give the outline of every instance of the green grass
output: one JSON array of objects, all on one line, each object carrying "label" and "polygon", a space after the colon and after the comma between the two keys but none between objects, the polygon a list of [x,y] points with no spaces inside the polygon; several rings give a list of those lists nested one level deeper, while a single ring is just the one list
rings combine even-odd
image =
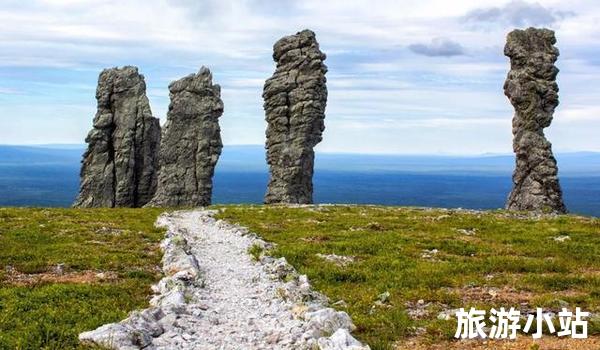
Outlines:
[{"label": "green grass", "polygon": [[248,249],[248,253],[252,256],[253,260],[257,261],[261,259],[260,258],[264,250],[263,247],[258,244],[254,244]]},{"label": "green grass", "polygon": [[[528,307],[556,308],[568,301],[571,310],[578,306],[593,312],[600,312],[600,220],[571,216],[537,219],[512,218],[504,212],[473,213],[405,208],[366,206],[332,206],[305,208],[250,206],[226,206],[218,217],[246,226],[267,240],[275,243],[277,248],[269,254],[284,257],[302,273],[307,274],[315,287],[335,301],[344,300],[348,306],[347,310],[358,327],[356,335],[375,349],[388,349],[394,341],[404,339],[414,333],[414,327],[425,327],[425,337],[433,342],[451,338],[455,330],[455,321],[439,321],[436,316],[440,309],[476,306],[481,308],[521,306],[508,295],[502,303],[482,296],[468,297],[468,292],[477,287],[484,290],[512,288],[516,295],[528,296]],[[405,302],[416,302],[420,299],[432,303],[430,315],[421,320],[410,319]],[[316,253],[355,256],[357,261],[346,267],[340,267],[318,258]],[[373,307],[378,295],[387,291],[391,294],[389,308]],[[589,324],[590,334],[599,334],[600,324]],[[423,258],[425,250],[439,250],[432,258]],[[571,239],[558,243],[552,238],[567,234]],[[469,236],[460,230],[476,233]]]},{"label": "green grass", "polygon": [[[121,320],[132,310],[146,306],[150,292],[149,286],[161,277],[159,267],[161,256],[158,245],[164,233],[153,226],[160,209],[48,209],[0,208],[0,349],[69,349],[80,348],[77,339],[78,333],[95,328],[105,323]],[[57,264],[64,264],[65,273],[72,274],[88,271],[113,273],[117,278],[109,281],[92,281],[88,283],[61,283],[51,282],[17,283],[11,277],[16,273],[34,276],[51,271]]]},{"label": "green grass", "polygon": [[[528,307],[558,308],[567,303],[570,310],[578,306],[590,312],[600,312],[600,219],[565,216],[538,220],[509,217],[505,212],[471,213],[410,208],[358,206],[337,206],[298,208],[254,206],[225,206],[219,217],[248,227],[277,246],[267,254],[286,257],[301,273],[308,275],[315,287],[335,301],[344,300],[358,328],[355,334],[374,349],[387,349],[396,341],[406,339],[414,334],[416,326],[426,329],[425,339],[434,342],[452,338],[456,323],[437,319],[437,314],[444,309],[475,306],[482,308],[520,306],[514,301],[495,301],[471,291],[512,288],[514,295],[527,297]],[[0,349],[81,349],[77,341],[77,333],[123,319],[129,311],[147,306],[151,284],[160,278],[159,269],[161,256],[158,246],[164,232],[152,226],[162,209],[34,209],[0,208]],[[52,282],[18,283],[13,276],[36,276],[50,272],[57,264],[63,264],[66,274],[89,272],[111,272],[116,278],[108,281],[94,280],[90,283]],[[429,315],[421,319],[409,318],[406,302],[415,303],[420,299],[431,303]],[[316,253],[354,256],[356,260],[345,267],[337,266],[317,257]],[[387,305],[373,307],[380,293],[391,293]],[[249,253],[257,259],[264,252],[260,246],[249,248]],[[600,334],[600,324],[590,323],[589,334]],[[434,249],[439,251],[428,259],[423,254]],[[556,236],[570,236],[563,242],[554,241]]]}]

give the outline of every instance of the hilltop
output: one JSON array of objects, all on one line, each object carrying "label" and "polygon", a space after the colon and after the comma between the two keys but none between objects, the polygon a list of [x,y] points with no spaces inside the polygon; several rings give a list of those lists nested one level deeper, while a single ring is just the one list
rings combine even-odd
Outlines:
[{"label": "hilltop", "polygon": [[[456,324],[447,313],[456,308],[474,306],[482,308],[515,306],[528,313],[537,306],[555,311],[564,306],[571,308],[580,307],[597,315],[600,310],[600,240],[599,219],[579,216],[534,216],[497,211],[478,211],[376,206],[329,206],[277,207],[232,205],[219,207],[218,217],[247,227],[276,246],[270,250],[253,249],[249,254],[284,257],[302,274],[306,274],[316,290],[326,294],[335,308],[349,313],[357,327],[354,335],[375,349],[414,347],[441,343],[448,347],[463,344],[452,340]],[[151,292],[149,286],[159,280],[160,253],[158,247],[163,231],[152,226],[161,209],[24,209],[2,208],[0,212],[0,295],[0,347],[64,349],[77,347],[76,335],[80,332],[123,319],[130,310],[146,307]],[[581,344],[598,344],[600,325],[596,317],[589,325],[590,343],[566,343],[568,347],[586,348]],[[520,335],[521,342],[532,343],[531,335]],[[545,337],[543,341],[558,344],[557,337]]]}]

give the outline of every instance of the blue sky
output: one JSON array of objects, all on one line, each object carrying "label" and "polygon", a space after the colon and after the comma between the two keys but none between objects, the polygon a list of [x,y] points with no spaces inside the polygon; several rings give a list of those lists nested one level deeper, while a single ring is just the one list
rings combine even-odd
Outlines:
[{"label": "blue sky", "polygon": [[95,87],[100,69],[113,66],[136,65],[145,76],[153,114],[164,121],[169,101],[167,87],[169,82],[196,71],[204,64],[212,69],[215,81],[221,85],[225,109],[221,124],[225,144],[263,144],[265,126],[261,95],[263,82],[273,73],[272,45],[279,38],[306,28],[314,30],[323,50],[327,55],[329,95],[324,139],[317,150],[332,152],[427,154],[459,154],[510,153],[512,108],[503,94],[502,87],[509,63],[502,53],[506,34],[515,27],[542,26],[556,30],[561,56],[557,64],[559,68],[560,104],[547,134],[556,151],[600,150],[600,22],[600,5],[595,1],[471,1],[421,0],[417,1],[283,0],[139,0],[117,1],[59,0],[3,0],[0,6],[0,144],[82,143],[90,127],[95,110]]}]

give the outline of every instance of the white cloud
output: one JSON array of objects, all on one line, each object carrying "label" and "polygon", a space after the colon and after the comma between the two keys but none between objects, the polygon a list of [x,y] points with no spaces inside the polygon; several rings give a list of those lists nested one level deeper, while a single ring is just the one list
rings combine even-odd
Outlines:
[{"label": "white cloud", "polygon": [[529,2],[521,0],[513,0],[501,6],[495,7],[478,8],[471,11],[464,17],[465,21],[475,23],[479,25],[486,26],[494,25],[523,27],[526,26],[552,26],[564,18],[576,15],[571,11],[562,11],[543,6],[538,2]]},{"label": "white cloud", "polygon": [[433,57],[445,57],[458,56],[465,55],[465,50],[463,46],[459,43],[447,38],[437,37],[439,38],[434,38],[428,43],[418,43],[409,45],[410,50],[417,54]]},{"label": "white cloud", "polygon": [[557,111],[555,114],[554,123],[561,124],[565,124],[575,122],[585,122],[596,123],[600,122],[600,106],[570,106],[561,110]]},{"label": "white cloud", "polygon": [[[280,37],[308,27],[314,30],[323,50],[327,53],[329,97],[324,141],[320,148],[330,150],[415,153],[442,151],[449,152],[510,152],[510,120],[513,110],[501,91],[508,64],[502,53],[506,32],[516,23],[548,23],[558,28],[561,101],[551,134],[556,145],[568,145],[573,137],[554,130],[567,127],[572,134],[597,115],[594,103],[600,99],[600,61],[596,61],[600,36],[597,19],[600,14],[600,5],[584,0],[573,0],[567,4],[558,0],[515,2],[504,0],[479,1],[413,0],[306,0],[302,1],[270,0],[46,0],[24,1],[5,0],[0,11],[0,120],[4,126],[0,136],[1,143],[27,143],[47,136],[49,142],[81,142],[87,133],[95,107],[94,92],[98,72],[104,67],[128,64],[138,65],[145,76],[154,115],[164,119],[168,105],[168,83],[207,65],[222,88],[225,110],[221,123],[226,144],[263,143],[265,126],[261,94],[264,81],[273,72],[272,45]],[[500,23],[482,31],[464,18],[484,15]],[[600,148],[600,138],[580,139],[576,143],[583,148]],[[564,16],[569,11],[578,15]]]}]

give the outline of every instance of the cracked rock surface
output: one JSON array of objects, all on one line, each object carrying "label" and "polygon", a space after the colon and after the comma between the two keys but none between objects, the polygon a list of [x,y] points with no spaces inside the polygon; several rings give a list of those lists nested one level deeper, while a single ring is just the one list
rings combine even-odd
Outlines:
[{"label": "cracked rock surface", "polygon": [[93,331],[81,333],[79,337],[83,343],[100,345],[115,349],[310,349],[336,350],[364,350],[369,348],[352,337],[350,331],[355,328],[348,314],[328,307],[326,297],[312,290],[306,276],[298,274],[283,258],[277,259],[263,255],[256,262],[247,250],[255,245],[268,249],[270,245],[245,229],[213,218],[213,211],[193,210],[161,215],[156,223],[167,228],[166,238],[161,245],[164,252],[163,269],[165,276],[154,288],[156,294],[151,301],[151,307],[145,310],[132,312],[128,318],[119,323],[105,325]]},{"label": "cracked rock surface", "polygon": [[192,74],[173,82],[169,86],[171,100],[167,116],[167,121],[164,127],[160,152],[160,167],[156,193],[149,206],[164,207],[193,206],[206,206],[211,204],[214,170],[222,149],[222,144],[218,119],[223,114],[223,103],[220,96],[221,92],[220,86],[212,83],[212,74],[208,68],[202,67],[197,74]]},{"label": "cracked rock surface", "polygon": [[320,49],[314,33],[308,29],[293,35],[284,37],[275,43],[273,57],[276,63],[276,70],[272,77],[267,80],[264,86],[263,95],[267,126],[266,136],[267,162],[270,168],[270,178],[264,203],[281,203],[308,204],[313,202],[313,186],[312,182],[314,162],[314,148],[322,139],[327,98],[326,77],[327,68],[323,62],[327,56]]},{"label": "cracked rock surface", "polygon": [[120,68],[105,69],[100,74],[96,93],[97,111],[93,123],[93,128],[86,137],[88,147],[82,159],[80,192],[73,206],[80,207],[142,207],[153,197],[156,187],[156,173],[158,166],[158,152],[160,141],[160,128],[159,119],[152,116],[143,75],[139,74],[137,67],[127,66]]},{"label": "cracked rock surface", "polygon": [[550,142],[546,139],[543,129],[550,126],[555,108],[558,104],[558,86],[555,80],[559,69],[554,65],[559,55],[559,50],[553,45],[557,42],[553,31],[546,29],[529,28],[525,30],[515,30],[508,34],[504,54],[510,58],[511,67],[504,86],[504,91],[515,110],[513,121],[513,149],[516,155],[516,166],[513,176],[513,188],[506,205],[506,209],[562,213],[566,212],[558,177],[558,170],[556,160],[553,155]]}]

